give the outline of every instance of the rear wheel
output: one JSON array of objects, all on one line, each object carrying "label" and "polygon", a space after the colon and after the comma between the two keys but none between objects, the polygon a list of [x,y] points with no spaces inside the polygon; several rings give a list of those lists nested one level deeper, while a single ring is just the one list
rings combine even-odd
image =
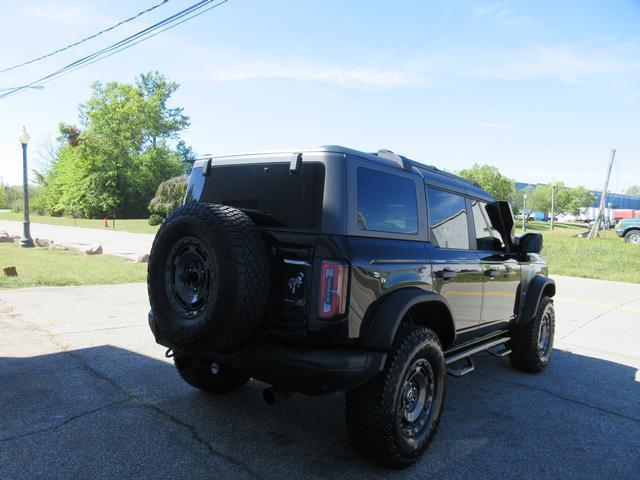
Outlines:
[{"label": "rear wheel", "polygon": [[510,360],[515,367],[521,370],[536,373],[541,372],[548,364],[552,353],[555,330],[555,313],[552,299],[548,297],[542,297],[534,318],[525,326],[514,332],[511,342],[511,351]]},{"label": "rear wheel", "polygon": [[625,234],[625,242],[629,243],[638,244],[640,243],[640,230],[631,230]]},{"label": "rear wheel", "polygon": [[346,396],[346,419],[349,438],[359,452],[377,462],[398,469],[408,467],[418,460],[435,435],[443,407],[446,368],[442,347],[436,334],[428,328],[402,326],[395,340],[384,370],[371,382],[348,392]]},{"label": "rear wheel", "polygon": [[182,379],[192,386],[206,392],[220,394],[229,393],[237,390],[243,386],[249,381],[250,377],[231,367],[214,362],[210,362],[196,357],[189,357],[175,356],[174,361],[175,365]]}]

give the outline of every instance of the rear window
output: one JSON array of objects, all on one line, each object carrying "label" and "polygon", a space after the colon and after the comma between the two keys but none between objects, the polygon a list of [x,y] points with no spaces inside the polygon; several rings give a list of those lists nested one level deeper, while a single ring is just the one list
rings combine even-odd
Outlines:
[{"label": "rear window", "polygon": [[211,171],[211,176],[205,184],[205,198],[212,202],[235,207],[245,212],[259,225],[296,229],[319,230],[320,226],[325,172],[323,163],[304,161],[300,172],[293,175],[289,174],[290,163],[281,163],[244,165],[214,166]]},{"label": "rear window", "polygon": [[366,168],[358,168],[357,175],[357,223],[360,230],[394,233],[417,234],[418,230],[418,220],[415,185],[413,180]]}]

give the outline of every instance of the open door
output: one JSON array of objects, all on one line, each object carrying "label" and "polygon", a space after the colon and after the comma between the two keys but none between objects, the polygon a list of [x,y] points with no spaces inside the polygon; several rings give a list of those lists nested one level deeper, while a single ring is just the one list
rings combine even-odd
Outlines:
[{"label": "open door", "polygon": [[495,204],[487,204],[487,212],[494,227],[499,230],[506,244],[507,252],[511,253],[515,251],[515,227],[512,210],[509,202],[503,201],[496,201]]}]

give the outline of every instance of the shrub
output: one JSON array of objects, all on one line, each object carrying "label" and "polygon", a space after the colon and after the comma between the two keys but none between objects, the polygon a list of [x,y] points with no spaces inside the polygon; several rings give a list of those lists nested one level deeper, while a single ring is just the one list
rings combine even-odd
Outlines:
[{"label": "shrub", "polygon": [[151,214],[149,220],[149,225],[155,225],[159,224],[175,209],[182,205],[184,197],[186,193],[187,183],[187,176],[178,176],[162,182],[159,186],[155,196],[149,204],[148,208]]},{"label": "shrub", "polygon": [[148,220],[149,225],[154,226],[158,225],[162,223],[164,219],[163,217],[157,214],[151,214]]}]

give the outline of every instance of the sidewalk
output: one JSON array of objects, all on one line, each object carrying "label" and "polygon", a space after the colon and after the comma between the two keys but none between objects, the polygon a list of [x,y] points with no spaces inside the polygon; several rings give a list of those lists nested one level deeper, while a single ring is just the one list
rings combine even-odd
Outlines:
[{"label": "sidewalk", "polygon": [[[31,234],[33,238],[41,238],[51,240],[55,243],[78,249],[85,250],[92,245],[100,244],[103,248],[103,253],[127,257],[135,260],[140,254],[149,253],[154,239],[154,235],[115,231],[107,229],[96,229],[42,224],[31,222]],[[22,222],[0,220],[0,230],[5,230],[11,234],[22,235],[23,227]]]}]

